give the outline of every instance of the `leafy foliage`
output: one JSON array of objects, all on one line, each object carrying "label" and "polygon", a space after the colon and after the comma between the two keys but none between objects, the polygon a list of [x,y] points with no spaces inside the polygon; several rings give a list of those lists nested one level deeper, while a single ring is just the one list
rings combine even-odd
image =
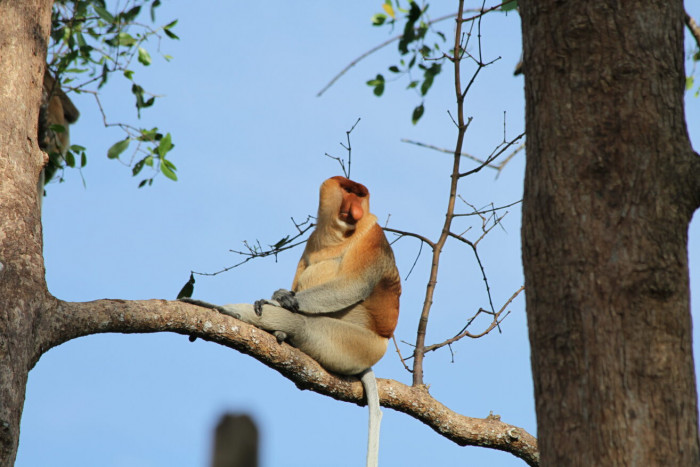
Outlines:
[{"label": "leafy foliage", "polygon": [[[177,20],[155,28],[156,12],[162,0],[129,0],[108,6],[104,0],[55,0],[52,13],[52,27],[47,62],[47,68],[66,93],[89,93],[95,96],[106,126],[117,126],[125,132],[125,137],[111,146],[107,153],[108,158],[117,160],[132,168],[132,176],[138,175],[144,167],[153,168],[151,176],[141,181],[139,187],[152,184],[154,178],[159,172],[176,181],[176,167],[167,157],[174,146],[170,134],[163,135],[157,128],[145,129],[126,123],[108,123],[105,111],[99,99],[100,91],[116,73],[132,83],[131,89],[138,119],[142,110],[154,106],[157,97],[143,88],[135,79],[135,65],[150,66],[154,61],[148,49],[153,39],[157,40],[156,51],[166,60],[171,60],[170,56],[160,53],[160,41],[164,36],[170,39],[179,39],[173,30]],[[84,167],[87,162],[86,150],[82,146],[72,145],[64,159],[55,161],[59,169],[76,166],[76,156],[80,156],[80,167]],[[151,21],[141,19],[146,13]],[[128,156],[123,158],[126,151],[131,148]]]},{"label": "leafy foliage", "polygon": [[[383,7],[384,13],[375,14],[372,18],[372,25],[377,26],[387,26],[393,31],[396,26],[403,23],[402,32],[398,42],[398,49],[400,56],[399,63],[388,67],[389,72],[397,79],[405,75],[410,80],[407,89],[416,89],[421,100],[420,104],[415,107],[412,114],[412,121],[415,125],[423,115],[425,107],[424,98],[432,85],[435,77],[442,71],[441,64],[435,61],[428,66],[424,62],[428,60],[443,60],[441,45],[445,43],[446,37],[442,32],[432,30],[430,26],[430,20],[427,15],[428,4],[421,8],[416,2],[412,1],[403,8],[399,0],[385,0]],[[374,94],[379,97],[383,94],[386,82],[382,74],[377,74],[376,78],[366,82],[373,88]],[[423,71],[422,77],[415,77],[416,69]],[[397,18],[396,11],[401,14]],[[431,41],[433,46],[427,46]],[[433,33],[428,37],[429,32]]]},{"label": "leafy foliage", "polygon": [[[384,12],[375,14],[371,20],[373,25],[387,27],[393,32],[398,26],[402,26],[402,33],[398,38],[399,63],[388,67],[389,72],[398,80],[404,76],[408,77],[407,89],[414,89],[421,101],[414,109],[411,116],[413,124],[417,124],[425,110],[425,97],[432,86],[436,77],[442,73],[442,63],[452,51],[444,49],[447,41],[445,33],[434,28],[435,23],[448,19],[454,19],[455,14],[433,19],[428,16],[429,3],[424,3],[422,7],[412,0],[403,6],[400,0],[385,0],[382,6]],[[465,10],[479,15],[491,11],[509,12],[515,10],[518,5],[516,0],[507,0],[494,7]],[[381,74],[377,74],[377,78],[367,81],[376,96],[382,96],[387,82]],[[417,76],[417,70],[422,71],[422,76]]]}]

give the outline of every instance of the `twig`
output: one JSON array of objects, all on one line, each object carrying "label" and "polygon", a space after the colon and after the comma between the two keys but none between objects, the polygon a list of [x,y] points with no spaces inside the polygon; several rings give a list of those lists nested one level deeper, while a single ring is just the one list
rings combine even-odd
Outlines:
[{"label": "twig", "polygon": [[[482,337],[490,332],[499,325],[508,316],[510,312],[507,312],[502,319],[499,319],[501,315],[510,304],[524,289],[524,284],[514,293],[496,313],[489,312],[480,308],[477,312],[468,322],[462,330],[453,337],[441,343],[431,345],[426,347],[424,351],[429,352],[437,350],[442,347],[451,345],[453,343],[465,337],[474,338],[474,339]],[[483,332],[476,334],[470,333],[467,329],[472,323],[481,313],[485,313],[493,315],[492,323]]]},{"label": "twig", "polygon": [[[513,206],[522,202],[522,199],[509,204],[498,207],[494,207],[490,209],[481,211],[475,211],[471,213],[465,213],[455,214],[455,217],[464,217],[485,214],[495,212],[495,211],[505,209]],[[466,204],[470,204],[468,203],[465,201]]]},{"label": "twig", "polygon": [[402,355],[400,349],[396,340],[395,335],[392,335],[392,339],[395,346],[396,351],[404,368],[410,373],[412,373],[412,369],[405,363],[405,360]]},{"label": "twig", "polygon": [[387,227],[382,228],[386,231],[394,233],[400,236],[404,236],[413,237],[418,239],[427,244],[432,248],[435,248],[435,243],[429,239],[419,234],[404,231]]},{"label": "twig", "polygon": [[492,162],[507,150],[511,146],[526,134],[523,132],[507,143],[503,148],[487,158],[486,161],[476,168],[466,172],[459,174],[459,177],[464,177],[478,172]]},{"label": "twig", "polygon": [[699,48],[700,46],[700,26],[696,23],[695,19],[690,16],[686,10],[685,15],[685,23],[691,34],[694,38]]},{"label": "twig", "polygon": [[476,244],[460,236],[450,232],[449,235],[458,240],[470,246],[472,249],[482,274],[482,278],[485,284],[486,289],[489,302],[492,312],[495,312],[490,291],[490,288],[487,277],[485,273],[485,270],[478,254]]},{"label": "twig", "polygon": [[350,178],[351,166],[351,155],[352,151],[351,144],[350,135],[360,121],[361,118],[358,118],[356,122],[353,125],[350,130],[346,131],[347,145],[346,147],[341,141],[340,145],[346,150],[348,154],[347,165],[347,171],[343,159],[339,157],[333,156],[327,153],[323,154],[328,157],[337,161],[340,165],[346,178]]},{"label": "twig", "polygon": [[509,155],[497,166],[496,166],[500,176],[500,173],[510,160],[516,155],[525,148],[525,143],[523,142]]},{"label": "twig", "polygon": [[[453,149],[442,148],[431,144],[416,141],[405,138],[403,138],[399,141],[406,143],[415,145],[421,147],[434,150],[445,153],[451,154],[455,153]],[[484,161],[470,154],[461,151],[460,155],[483,165]],[[494,169],[498,169],[496,166],[488,165],[488,167]]]},{"label": "twig", "polygon": [[298,223],[292,218],[292,222],[297,230],[297,234],[292,237],[288,235],[266,250],[263,250],[259,241],[256,241],[256,245],[252,246],[246,241],[242,242],[248,251],[229,250],[230,252],[247,257],[240,262],[212,273],[193,271],[190,273],[203,276],[215,276],[238,267],[255,258],[261,258],[269,256],[275,256],[284,251],[292,249],[306,242],[305,240],[295,243],[291,243],[302,236],[309,230],[315,226],[311,221],[312,216],[308,216],[305,221]]}]

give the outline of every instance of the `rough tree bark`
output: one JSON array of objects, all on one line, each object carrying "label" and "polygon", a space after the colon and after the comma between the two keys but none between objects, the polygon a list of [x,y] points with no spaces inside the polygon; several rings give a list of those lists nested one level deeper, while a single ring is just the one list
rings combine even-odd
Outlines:
[{"label": "rough tree bark", "polygon": [[[363,392],[358,378],[336,376],[328,373],[309,357],[288,345],[279,345],[272,335],[216,312],[178,302],[159,300],[140,301],[106,300],[84,303],[66,303],[51,296],[46,287],[42,251],[42,240],[37,183],[46,155],[40,151],[37,139],[37,127],[52,0],[0,0],[0,465],[9,466],[14,463],[19,439],[19,429],[28,373],[44,352],[71,339],[90,334],[110,332],[128,333],[173,332],[196,336],[249,354],[296,383],[299,388],[312,390],[337,399],[364,405]],[[381,404],[412,416],[459,445],[479,445],[509,452],[536,466],[538,457],[536,440],[523,429],[501,422],[496,416],[483,419],[466,417],[452,411],[433,398],[424,387],[409,387],[395,381],[381,379],[378,383]]]},{"label": "rough tree bark", "polygon": [[684,465],[700,465],[695,379],[692,351],[687,254],[687,228],[693,212],[700,204],[700,159],[690,146],[684,116],[683,4],[680,0],[577,2],[521,0],[525,69],[527,160],[523,213],[523,256],[541,460],[541,465]]},{"label": "rough tree bark", "polygon": [[38,205],[37,181],[45,155],[40,151],[37,139],[37,126],[50,17],[51,0],[16,1],[2,0],[0,4],[0,127],[0,459],[0,465],[12,465],[16,454],[20,421],[28,372],[40,355],[32,342],[34,326],[49,296],[44,279],[41,227]]}]

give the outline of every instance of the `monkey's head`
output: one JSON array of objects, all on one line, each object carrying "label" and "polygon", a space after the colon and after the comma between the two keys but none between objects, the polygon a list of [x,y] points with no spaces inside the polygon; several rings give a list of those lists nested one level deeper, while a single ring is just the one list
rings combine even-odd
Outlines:
[{"label": "monkey's head", "polygon": [[319,223],[325,220],[331,221],[343,230],[354,230],[356,225],[365,215],[369,213],[369,192],[365,186],[341,176],[335,176],[324,181],[320,189],[319,209],[318,216]]}]

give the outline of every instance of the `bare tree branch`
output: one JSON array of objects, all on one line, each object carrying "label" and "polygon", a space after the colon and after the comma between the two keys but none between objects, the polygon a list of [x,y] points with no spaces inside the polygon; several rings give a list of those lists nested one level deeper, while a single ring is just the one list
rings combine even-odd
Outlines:
[{"label": "bare tree branch", "polygon": [[[430,149],[449,154],[454,154],[454,149],[443,148],[430,144],[416,141],[405,138],[403,138],[399,141],[425,148]],[[464,157],[474,161],[480,164],[484,164],[484,161],[470,154],[461,151],[460,156]],[[486,166],[493,169],[498,170],[499,167],[488,164]]]},{"label": "bare tree branch", "polygon": [[700,28],[694,18],[691,17],[686,10],[685,15],[685,23],[687,27],[693,36],[699,48],[700,46]]},{"label": "bare tree branch", "polygon": [[[501,322],[506,318],[509,313],[509,310],[502,319],[500,317],[510,303],[524,290],[524,286],[521,286],[506,302],[495,314],[483,309],[480,309],[470,318],[465,326],[457,335],[438,344],[434,344],[426,347],[426,353],[436,350],[447,345],[448,346],[457,341],[465,337],[476,339],[484,336],[500,325]],[[493,319],[490,325],[485,330],[480,333],[474,334],[468,331],[468,328],[481,313],[493,315]]]},{"label": "bare tree branch", "polygon": [[427,244],[432,248],[435,248],[435,243],[426,237],[422,236],[422,235],[411,232],[404,231],[392,228],[387,227],[383,227],[383,230],[387,232],[391,232],[396,234],[400,236],[400,237],[404,236],[413,237],[418,239]]},{"label": "bare tree branch", "polygon": [[[260,329],[214,311],[178,302],[162,300],[128,301],[106,299],[81,303],[56,301],[43,315],[38,327],[34,362],[48,349],[74,338],[86,335],[111,332],[128,333],[174,332],[187,336],[192,335],[248,354],[293,382],[298,388],[310,390],[339,400],[365,406],[363,390],[358,378],[338,376],[327,372],[313,358],[286,344],[279,344],[274,336]],[[378,387],[381,404],[413,417],[431,427],[434,431],[460,445],[482,446],[509,452],[533,466],[539,463],[536,439],[523,429],[500,421],[497,417],[473,418],[457,414],[432,397],[425,386],[411,387],[393,380],[378,379]]]}]

